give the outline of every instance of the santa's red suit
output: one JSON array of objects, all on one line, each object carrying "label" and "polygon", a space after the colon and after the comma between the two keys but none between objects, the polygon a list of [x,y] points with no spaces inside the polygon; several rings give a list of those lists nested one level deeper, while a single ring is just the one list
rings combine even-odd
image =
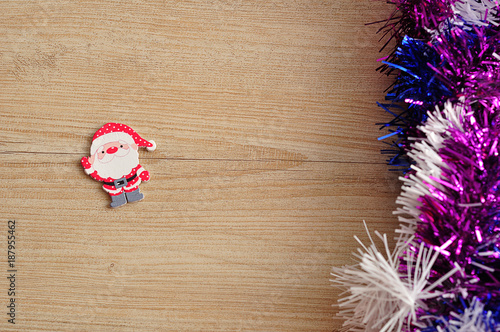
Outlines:
[{"label": "santa's red suit", "polygon": [[139,185],[142,181],[147,182],[150,178],[149,172],[144,169],[140,164],[133,168],[131,172],[125,176],[120,179],[125,178],[127,184],[124,186],[122,188],[118,182],[118,185],[114,182],[119,179],[114,179],[110,177],[106,178],[101,177],[95,169],[92,173],[87,173],[92,170],[92,166],[89,162],[87,157],[83,157],[81,161],[86,173],[90,175],[93,178],[98,181],[103,182],[103,189],[108,192],[111,196],[120,195],[123,191],[127,192],[131,192],[135,190]]},{"label": "santa's red suit", "polygon": [[94,136],[91,148],[91,156],[82,158],[81,162],[85,172],[94,179],[103,183],[103,189],[110,194],[112,200],[111,207],[117,207],[129,202],[142,200],[144,196],[139,190],[138,186],[143,181],[149,181],[150,177],[149,172],[144,169],[138,162],[138,154],[137,149],[140,147],[145,147],[150,151],[155,150],[156,146],[155,141],[147,141],[143,139],[132,129],[126,125],[114,123],[108,123],[98,130]]}]

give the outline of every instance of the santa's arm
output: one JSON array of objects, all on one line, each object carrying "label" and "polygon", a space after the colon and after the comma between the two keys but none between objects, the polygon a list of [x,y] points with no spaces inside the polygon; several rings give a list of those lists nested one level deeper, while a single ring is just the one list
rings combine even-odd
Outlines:
[{"label": "santa's arm", "polygon": [[89,158],[87,157],[82,157],[81,162],[82,165],[86,174],[89,175],[94,171],[94,170],[91,163],[89,162]]},{"label": "santa's arm", "polygon": [[140,166],[138,170],[137,169],[137,174],[142,181],[146,182],[150,180],[150,176],[149,171],[145,170],[142,166],[138,165]]},{"label": "santa's arm", "polygon": [[93,178],[98,181],[103,181],[106,180],[98,175],[96,170],[95,170],[90,162],[88,157],[82,157],[81,162],[82,165],[86,174],[91,176]]}]

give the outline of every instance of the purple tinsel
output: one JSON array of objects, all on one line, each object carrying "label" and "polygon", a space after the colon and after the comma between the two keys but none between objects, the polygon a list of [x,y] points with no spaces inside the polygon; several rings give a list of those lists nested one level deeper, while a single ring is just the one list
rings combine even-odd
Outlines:
[{"label": "purple tinsel", "polygon": [[[500,331],[500,72],[500,55],[499,0],[394,0],[395,10],[380,31],[387,40],[382,49],[395,42],[396,46],[377,69],[386,74],[395,76],[395,83],[389,87],[385,103],[377,104],[395,118],[381,126],[389,131],[379,139],[391,141],[383,153],[390,155],[389,165],[402,167],[408,184],[413,184],[416,188],[406,187],[398,202],[405,207],[397,211],[409,215],[401,217],[403,239],[399,243],[397,271],[389,274],[392,278],[396,273],[402,282],[394,286],[385,284],[370,284],[370,277],[379,269],[382,274],[391,264],[378,264],[382,256],[375,255],[372,246],[365,255],[360,251],[361,265],[335,271],[340,285],[352,285],[352,296],[347,296],[342,302],[349,316],[348,325],[354,328],[382,329],[397,326],[399,330],[429,332]],[[438,255],[433,263],[426,280],[434,293],[427,293],[421,298],[407,290],[422,273],[420,258],[436,251]],[[361,290],[368,285],[378,287],[383,296],[372,296],[364,300]],[[383,298],[393,311],[366,308],[368,302],[383,309],[384,304],[375,302],[377,298]],[[399,323],[391,325],[390,315],[396,315]],[[435,121],[426,127],[427,114]],[[413,296],[416,302],[408,307],[408,299]],[[349,276],[357,276],[361,281],[349,281]],[[407,294],[400,304],[400,294]],[[407,317],[399,316],[402,312],[409,313]],[[445,116],[454,117],[446,122]]]},{"label": "purple tinsel", "polygon": [[[461,271],[442,283],[438,290],[451,296],[430,299],[426,305],[429,309],[421,312],[422,316],[429,315],[449,315],[465,300],[469,301],[473,298],[483,302],[485,310],[499,313],[500,302],[500,169],[498,140],[500,136],[499,112],[500,90],[500,32],[496,26],[452,26],[453,6],[457,1],[421,1],[398,1],[394,3],[400,16],[393,15],[382,30],[390,31],[399,45],[380,69],[390,74],[395,70],[399,71],[396,82],[387,98],[396,102],[405,101],[408,105],[406,109],[395,116],[395,120],[406,119],[409,110],[424,113],[442,105],[446,101],[461,105],[464,109],[461,119],[461,128],[448,128],[450,138],[444,142],[439,154],[445,164],[439,181],[443,190],[426,183],[430,193],[420,198],[420,215],[415,234],[415,244],[422,242],[432,248],[443,248],[430,277],[430,282],[438,280],[456,266],[460,266]],[[399,140],[397,144],[409,151],[408,136],[421,137],[414,121],[407,121],[405,126],[399,128]],[[402,258],[401,271],[408,268]],[[418,251],[418,244],[408,249]]]},{"label": "purple tinsel", "polygon": [[429,64],[437,74],[437,78],[453,93],[451,99],[454,101],[461,97],[465,98],[466,102],[473,102],[477,101],[491,106],[492,103],[496,103],[500,96],[500,68],[499,64],[500,54],[500,31],[495,27],[475,27],[470,32],[460,28],[455,28],[448,30],[442,35],[436,37],[433,43],[433,47],[445,63],[441,68],[437,68]]},{"label": "purple tinsel", "polygon": [[[498,273],[500,269],[500,171],[499,148],[500,128],[498,108],[486,109],[479,104],[477,109],[470,107],[465,110],[462,124],[463,130],[449,129],[452,138],[444,142],[440,155],[447,166],[442,169],[441,182],[446,190],[441,190],[427,183],[427,186],[432,194],[421,198],[420,219],[416,232],[417,241],[421,241],[432,247],[439,248],[445,247],[434,269],[432,279],[438,279],[454,267],[458,263],[462,272],[449,280],[442,290],[468,298],[474,297],[483,301],[488,300],[490,306],[496,307],[500,306],[500,283]],[[444,309],[436,303],[432,303],[431,308],[436,312]]]}]

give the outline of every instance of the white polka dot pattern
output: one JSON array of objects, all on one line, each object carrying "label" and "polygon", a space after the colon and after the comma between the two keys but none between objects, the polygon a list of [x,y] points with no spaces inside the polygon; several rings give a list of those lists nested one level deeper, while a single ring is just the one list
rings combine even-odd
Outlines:
[{"label": "white polka dot pattern", "polygon": [[[107,123],[96,132],[93,137],[93,142],[91,148],[91,156],[97,151],[97,148],[111,141],[115,141],[118,136],[126,141],[132,143],[131,138],[135,144],[139,147],[146,147],[150,151],[154,151],[156,148],[156,143],[153,141],[148,141],[144,139],[136,132],[130,127],[126,125],[118,123]],[[110,134],[116,134],[114,135],[108,135]]]}]

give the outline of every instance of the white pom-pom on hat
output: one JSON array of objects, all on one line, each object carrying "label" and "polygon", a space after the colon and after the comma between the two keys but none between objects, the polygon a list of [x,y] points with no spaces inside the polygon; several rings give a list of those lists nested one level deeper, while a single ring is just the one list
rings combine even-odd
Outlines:
[{"label": "white pom-pom on hat", "polygon": [[157,145],[156,144],[154,140],[149,140],[149,143],[153,146],[148,146],[145,148],[149,151],[153,151],[156,150]]}]

